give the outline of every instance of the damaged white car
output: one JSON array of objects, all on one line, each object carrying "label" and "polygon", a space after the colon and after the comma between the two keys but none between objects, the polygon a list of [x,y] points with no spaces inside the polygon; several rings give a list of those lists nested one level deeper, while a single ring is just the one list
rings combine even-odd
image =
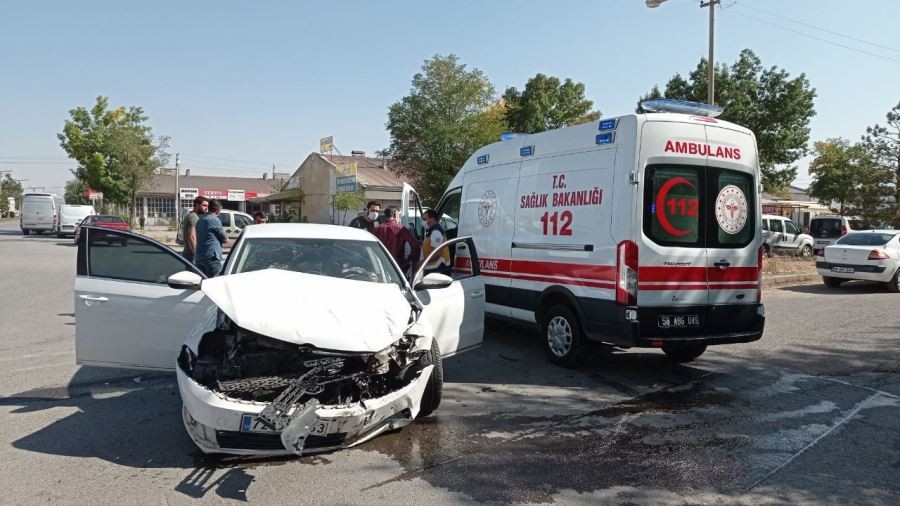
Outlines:
[{"label": "damaged white car", "polygon": [[79,238],[75,287],[76,357],[78,364],[176,371],[182,401],[184,424],[191,438],[203,452],[234,454],[307,454],[352,446],[434,412],[442,399],[442,358],[477,346],[482,342],[485,294],[473,241],[466,237],[446,242],[434,255],[446,248],[475,271],[450,275],[417,273],[411,287],[380,242],[368,232],[347,227],[300,224],[270,224],[247,227],[228,257],[222,276],[206,280],[196,268],[163,244],[133,233],[86,226]]}]

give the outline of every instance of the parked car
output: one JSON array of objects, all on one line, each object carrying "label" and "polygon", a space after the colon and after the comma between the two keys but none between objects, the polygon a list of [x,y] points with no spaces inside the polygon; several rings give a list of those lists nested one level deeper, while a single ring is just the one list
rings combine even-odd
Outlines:
[{"label": "parked car", "polygon": [[763,247],[766,254],[771,255],[777,252],[797,255],[810,258],[813,254],[813,239],[810,235],[804,234],[792,220],[783,216],[766,214],[762,216]]},{"label": "parked car", "polygon": [[90,205],[63,205],[59,207],[57,214],[58,217],[57,222],[57,237],[61,238],[67,235],[74,235],[77,225],[86,217],[90,215],[96,215],[97,213],[94,207]]},{"label": "parked car", "polygon": [[28,235],[32,233],[38,234],[44,232],[56,233],[57,229],[58,218],[57,213],[58,209],[65,203],[63,198],[55,194],[47,193],[28,193],[23,196],[20,217],[20,225],[23,235]]},{"label": "parked car", "polygon": [[[240,236],[244,228],[255,223],[251,215],[237,211],[224,209],[219,213],[219,218],[225,230],[227,236],[229,240],[235,240]],[[183,230],[179,227],[176,236],[176,243],[180,245],[184,245]],[[182,224],[187,214],[192,210],[188,209],[183,209],[181,215],[181,222]]]},{"label": "parked car", "polygon": [[79,238],[80,230],[82,226],[86,225],[119,230],[130,231],[130,226],[122,217],[113,215],[93,215],[85,217],[76,227],[74,234],[74,241],[77,245]]},{"label": "parked car", "polygon": [[[351,446],[429,414],[440,405],[443,380],[442,358],[480,345],[483,336],[485,289],[471,236],[449,241],[431,255],[460,245],[457,256],[470,257],[473,270],[449,276],[418,272],[410,284],[380,241],[363,230],[330,225],[275,224],[248,228],[234,246],[220,277],[207,279],[191,264],[163,244],[130,232],[84,226],[79,240],[75,286],[76,359],[79,364],[152,369],[175,370],[183,405],[183,422],[191,438],[203,452],[238,454],[306,454]],[[107,246],[125,240],[125,248]]]},{"label": "parked car", "polygon": [[814,216],[810,222],[810,234],[813,238],[815,242],[813,247],[816,254],[822,249],[827,246],[835,243],[837,240],[851,231],[861,229],[862,225],[859,219],[843,216]]},{"label": "parked car", "polygon": [[885,283],[891,292],[900,292],[900,233],[896,230],[872,230],[850,232],[837,240],[835,244],[826,247],[819,251],[816,263],[818,273],[823,276],[823,283],[830,287],[837,287],[848,280],[865,280]]}]

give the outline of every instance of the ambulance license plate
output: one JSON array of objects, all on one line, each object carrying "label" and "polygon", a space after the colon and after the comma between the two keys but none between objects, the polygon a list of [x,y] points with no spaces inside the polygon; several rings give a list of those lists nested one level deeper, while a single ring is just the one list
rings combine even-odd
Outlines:
[{"label": "ambulance license plate", "polygon": [[658,316],[658,328],[693,328],[700,327],[700,322],[699,315],[685,314],[679,315],[662,315]]},{"label": "ambulance license plate", "polygon": [[834,272],[841,273],[854,273],[855,269],[851,267],[832,267],[832,271]]}]

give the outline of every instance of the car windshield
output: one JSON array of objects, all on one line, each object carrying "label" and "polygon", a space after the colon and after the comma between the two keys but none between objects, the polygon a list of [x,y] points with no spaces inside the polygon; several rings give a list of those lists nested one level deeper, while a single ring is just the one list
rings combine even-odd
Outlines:
[{"label": "car windshield", "polygon": [[861,232],[859,233],[850,233],[837,241],[837,244],[857,246],[885,246],[891,239],[897,235],[896,233]]},{"label": "car windshield", "polygon": [[104,223],[124,223],[124,219],[118,216],[95,216],[94,219],[95,222]]},{"label": "car windshield", "polygon": [[842,223],[840,218],[824,218],[822,219],[812,219],[810,226],[810,235],[819,238],[831,238],[840,237],[842,232]]},{"label": "car windshield", "polygon": [[380,283],[393,283],[403,288],[402,279],[377,241],[338,240],[332,239],[259,238],[244,240],[233,270],[234,274],[274,268],[339,278],[359,280]]}]

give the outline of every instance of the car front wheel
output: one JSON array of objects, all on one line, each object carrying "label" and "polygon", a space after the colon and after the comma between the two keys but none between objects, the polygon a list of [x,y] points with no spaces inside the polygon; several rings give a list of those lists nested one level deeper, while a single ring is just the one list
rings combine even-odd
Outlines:
[{"label": "car front wheel", "polygon": [[800,252],[800,256],[804,258],[808,258],[812,256],[813,255],[813,251],[811,246],[809,245],[805,245],[801,248]]},{"label": "car front wheel", "polygon": [[434,365],[432,372],[427,384],[420,403],[420,411],[416,418],[423,418],[433,413],[439,406],[442,399],[443,375],[442,360],[437,340],[433,338],[431,348],[422,359],[424,366]]}]

